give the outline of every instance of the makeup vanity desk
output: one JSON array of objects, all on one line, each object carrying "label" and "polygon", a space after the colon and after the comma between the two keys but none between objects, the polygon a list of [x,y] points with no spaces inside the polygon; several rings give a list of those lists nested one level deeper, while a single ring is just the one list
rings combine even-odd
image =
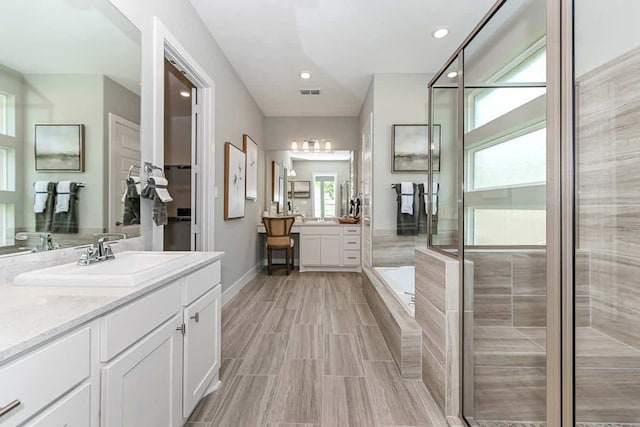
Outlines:
[{"label": "makeup vanity desk", "polygon": [[[300,272],[311,271],[342,272],[361,272],[361,224],[341,224],[336,221],[314,221],[304,222],[296,221],[292,228],[292,236],[296,241],[294,259],[294,263],[298,265]],[[264,239],[259,239],[262,265],[265,265],[266,249]],[[257,226],[257,230],[260,235],[266,235],[266,231],[262,223]],[[274,261],[281,262],[279,258]],[[273,255],[279,255],[277,251]]]}]

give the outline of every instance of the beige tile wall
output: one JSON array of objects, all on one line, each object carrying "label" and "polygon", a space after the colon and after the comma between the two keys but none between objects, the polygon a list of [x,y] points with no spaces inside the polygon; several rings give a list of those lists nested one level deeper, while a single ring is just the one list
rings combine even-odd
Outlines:
[{"label": "beige tile wall", "polygon": [[635,348],[640,349],[640,122],[640,49],[636,49],[578,78],[577,131],[577,183],[578,187],[577,208],[577,241],[579,249],[591,252],[591,318],[593,327]]}]

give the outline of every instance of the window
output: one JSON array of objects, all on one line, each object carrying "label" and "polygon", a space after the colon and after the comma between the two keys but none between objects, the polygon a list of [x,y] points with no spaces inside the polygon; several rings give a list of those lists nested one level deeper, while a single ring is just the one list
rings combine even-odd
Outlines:
[{"label": "window", "polygon": [[314,177],[314,216],[319,218],[332,217],[336,217],[336,175],[318,175]]},{"label": "window", "polygon": [[544,183],[546,179],[546,127],[516,137],[512,137],[471,151],[472,161],[472,190],[511,186],[535,183]]},{"label": "window", "polygon": [[15,225],[14,224],[14,205],[12,204],[0,203],[0,246],[10,246],[14,244]]},{"label": "window", "polygon": [[[474,91],[471,97],[473,106],[473,130],[521,106],[546,93],[546,87],[513,87],[511,88],[497,88]],[[546,49],[543,47],[503,74],[494,81],[497,83],[542,83],[546,81]]]},{"label": "window", "polygon": [[546,237],[546,210],[524,209],[490,209],[478,208],[473,210],[473,233],[472,244],[480,246],[503,246],[526,245],[544,245]]},{"label": "window", "polygon": [[0,135],[11,136],[15,136],[15,96],[0,91]]}]

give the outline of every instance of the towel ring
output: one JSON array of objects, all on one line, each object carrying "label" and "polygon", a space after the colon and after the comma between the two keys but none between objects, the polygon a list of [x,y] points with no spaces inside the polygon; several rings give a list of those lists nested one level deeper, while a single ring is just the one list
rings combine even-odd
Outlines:
[{"label": "towel ring", "polygon": [[162,178],[166,178],[164,173],[164,169],[157,166],[149,162],[144,162],[144,171],[147,175],[149,177],[153,176],[153,171],[158,169],[161,173]]},{"label": "towel ring", "polygon": [[137,168],[137,169],[141,170],[141,167],[142,166],[133,164],[133,165],[130,166],[128,172],[127,179],[129,179],[133,176],[131,174],[133,169]]}]

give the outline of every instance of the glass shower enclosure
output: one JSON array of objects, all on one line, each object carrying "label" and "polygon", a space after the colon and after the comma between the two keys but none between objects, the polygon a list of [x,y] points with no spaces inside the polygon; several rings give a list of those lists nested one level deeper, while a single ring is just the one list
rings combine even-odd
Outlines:
[{"label": "glass shower enclosure", "polygon": [[[462,340],[461,373],[463,382],[460,394],[463,418],[470,426],[640,426],[640,185],[640,33],[635,22],[640,15],[640,2],[632,0],[599,1],[593,0],[504,0],[498,2],[430,82],[430,132],[440,132],[442,148],[429,157],[441,167],[430,175],[430,188],[438,184],[438,204],[431,203],[429,247],[459,260],[461,271]],[[607,31],[593,31],[605,21],[616,25]]]}]

